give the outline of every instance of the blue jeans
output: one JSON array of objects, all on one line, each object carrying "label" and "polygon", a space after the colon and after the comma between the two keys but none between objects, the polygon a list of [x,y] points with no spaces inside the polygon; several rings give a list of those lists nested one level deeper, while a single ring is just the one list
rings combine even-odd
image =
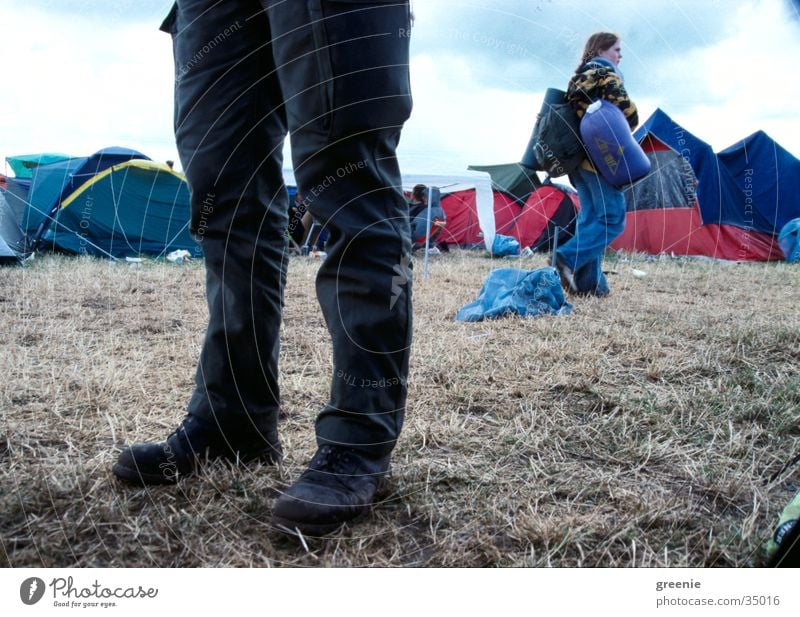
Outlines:
[{"label": "blue jeans", "polygon": [[602,259],[608,245],[623,232],[625,224],[626,210],[625,200],[622,192],[609,184],[601,175],[580,168],[569,177],[577,190],[580,202],[580,212],[578,216],[575,236],[556,250],[564,262],[575,274],[575,280],[580,292],[604,295],[609,292],[601,268]]}]

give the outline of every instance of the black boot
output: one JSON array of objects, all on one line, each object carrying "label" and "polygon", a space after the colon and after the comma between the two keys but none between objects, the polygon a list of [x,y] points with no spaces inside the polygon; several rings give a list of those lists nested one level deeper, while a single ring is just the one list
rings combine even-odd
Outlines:
[{"label": "black boot", "polygon": [[271,463],[278,462],[283,455],[276,431],[264,436],[253,427],[245,438],[231,432],[221,432],[217,426],[212,427],[188,415],[181,424],[164,442],[130,445],[122,451],[112,469],[113,473],[122,480],[140,485],[157,484],[175,484],[181,477],[192,474],[201,460],[218,458],[238,462],[246,462],[258,459]]},{"label": "black boot", "polygon": [[570,268],[568,266],[562,257],[558,254],[556,254],[555,264],[551,264],[559,274],[564,291],[567,291],[571,293],[578,293],[578,289],[575,280],[575,272]]},{"label": "black boot", "polygon": [[274,527],[289,533],[300,533],[311,536],[320,536],[328,534],[368,512],[378,490],[387,474],[389,466],[389,456],[372,458],[361,451],[341,446],[323,445],[318,450],[304,473],[276,502],[273,512],[272,523]]}]

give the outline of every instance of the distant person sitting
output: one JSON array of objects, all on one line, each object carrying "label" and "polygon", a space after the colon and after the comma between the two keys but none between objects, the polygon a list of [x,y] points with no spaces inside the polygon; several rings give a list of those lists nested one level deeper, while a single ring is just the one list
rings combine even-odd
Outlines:
[{"label": "distant person sitting", "polygon": [[418,184],[413,187],[409,203],[409,217],[411,224],[413,248],[417,249],[425,246],[427,237],[429,237],[429,243],[445,253],[449,250],[446,242],[435,243],[446,223],[445,213],[438,202],[431,205],[430,220],[428,216],[428,207],[430,191],[426,185]]},{"label": "distant person sitting", "polygon": [[418,184],[413,187],[409,202],[410,206],[410,216],[415,216],[420,210],[420,208],[427,206],[428,198],[428,187],[423,184]]}]

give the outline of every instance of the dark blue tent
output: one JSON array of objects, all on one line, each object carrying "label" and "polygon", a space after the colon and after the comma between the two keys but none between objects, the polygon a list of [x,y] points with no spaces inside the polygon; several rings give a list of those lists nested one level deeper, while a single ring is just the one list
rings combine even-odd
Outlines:
[{"label": "dark blue tent", "polygon": [[30,169],[29,179],[10,179],[8,199],[10,208],[19,214],[19,225],[26,239],[26,250],[31,251],[37,248],[63,201],[81,185],[105,169],[132,159],[151,160],[146,155],[131,149],[110,146],[87,157],[69,158],[35,166]]},{"label": "dark blue tent", "polygon": [[800,161],[760,130],[718,154],[705,142],[695,136],[659,109],[634,134],[652,161],[671,160],[669,165],[654,164],[652,175],[626,192],[628,211],[625,231],[611,246],[616,249],[642,251],[654,254],[664,252],[689,255],[702,255],[731,260],[765,260],[780,259],[784,256],[777,244],[777,236],[787,222],[800,216]]},{"label": "dark blue tent", "polygon": [[697,192],[697,199],[703,224],[722,225],[726,224],[744,227],[748,225],[744,217],[744,196],[729,171],[720,162],[710,145],[695,136],[672,119],[662,110],[658,109],[637,130],[634,135],[639,142],[649,134],[655,135],[658,139],[674,150],[689,162],[698,181]]},{"label": "dark blue tent", "polygon": [[791,220],[800,216],[800,161],[776,142],[763,131],[758,131],[719,153],[718,158],[731,175],[745,198],[743,219],[753,218],[750,224],[754,229],[776,235]]},{"label": "dark blue tent", "polygon": [[74,253],[120,257],[147,255],[163,257],[169,252],[180,249],[188,250],[193,257],[202,256],[200,246],[189,234],[189,194],[185,179],[166,165],[147,160],[133,159],[110,167],[94,175],[61,201],[53,220],[42,236],[41,246]]}]

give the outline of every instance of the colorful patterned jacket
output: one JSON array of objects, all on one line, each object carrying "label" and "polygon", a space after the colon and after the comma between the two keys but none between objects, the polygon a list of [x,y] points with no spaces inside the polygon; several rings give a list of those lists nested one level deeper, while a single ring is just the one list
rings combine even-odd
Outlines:
[{"label": "colorful patterned jacket", "polygon": [[[569,81],[567,92],[567,98],[580,119],[584,116],[587,108],[592,102],[602,99],[608,100],[622,110],[632,130],[638,125],[638,112],[636,107],[629,97],[624,87],[622,74],[614,66],[611,62],[603,58],[594,58],[580,67]],[[588,159],[582,165],[586,170],[595,171]]]},{"label": "colorful patterned jacket", "polygon": [[615,69],[612,63],[602,58],[595,58],[581,66],[569,82],[567,93],[567,98],[580,119],[584,116],[587,106],[596,100],[605,99],[613,103],[622,110],[632,130],[638,125],[638,114],[636,106],[630,99],[624,87],[621,73]]}]

